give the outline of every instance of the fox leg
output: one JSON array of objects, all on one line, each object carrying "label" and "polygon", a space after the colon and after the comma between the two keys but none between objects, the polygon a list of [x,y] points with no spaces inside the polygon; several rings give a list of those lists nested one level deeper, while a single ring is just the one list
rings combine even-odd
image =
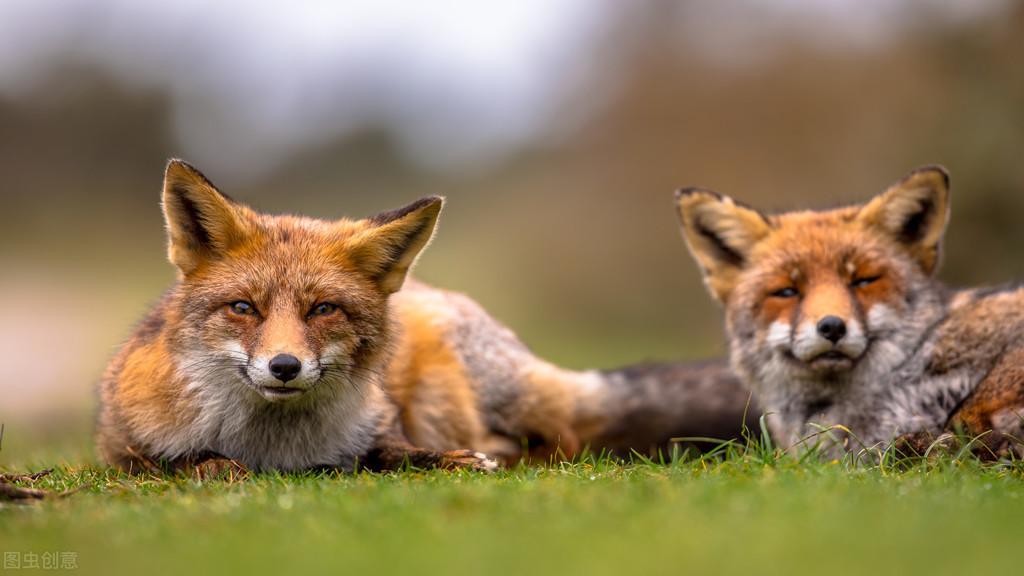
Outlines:
[{"label": "fox leg", "polygon": [[956,447],[956,438],[951,434],[947,432],[928,430],[923,430],[901,435],[894,440],[893,446],[898,453],[905,456],[922,456],[937,451],[948,452]]},{"label": "fox leg", "polygon": [[448,470],[465,469],[490,472],[498,469],[498,463],[490,459],[483,453],[470,450],[435,451],[417,448],[405,441],[389,441],[379,444],[368,452],[364,460],[360,462],[361,466],[370,471],[398,471],[410,466],[415,468],[430,469],[444,469]]},{"label": "fox leg", "polygon": [[1024,456],[1024,346],[1010,350],[1002,356],[996,365],[980,383],[951,418],[947,428],[954,430],[961,430],[970,435],[978,437],[974,450],[981,458],[996,458],[1011,455]]},{"label": "fox leg", "polygon": [[130,474],[138,474],[147,473],[158,475],[184,473],[197,479],[209,479],[219,477],[234,478],[247,476],[249,472],[243,463],[212,453],[202,453],[197,455],[180,458],[168,461],[152,459],[130,446],[126,446],[123,454],[116,462],[117,466]]},{"label": "fox leg", "polygon": [[539,444],[530,446],[529,451],[524,457],[535,464],[574,459],[582,448],[576,413],[580,394],[573,381],[574,374],[546,363],[541,363],[525,374],[522,383],[523,393],[515,414],[515,423],[517,428],[526,432],[530,440],[539,440]]},{"label": "fox leg", "polygon": [[201,460],[185,462],[178,469],[198,480],[221,478],[231,480],[248,477],[249,471],[242,463],[232,459],[216,456],[212,456]]},{"label": "fox leg", "polygon": [[391,410],[378,425],[377,438],[373,446],[357,463],[357,469],[361,468],[372,471],[400,471],[409,466],[425,469],[465,469],[485,471],[492,471],[498,469],[498,463],[483,453],[473,450],[434,450],[417,447],[410,442],[403,431],[398,411],[393,405]]}]

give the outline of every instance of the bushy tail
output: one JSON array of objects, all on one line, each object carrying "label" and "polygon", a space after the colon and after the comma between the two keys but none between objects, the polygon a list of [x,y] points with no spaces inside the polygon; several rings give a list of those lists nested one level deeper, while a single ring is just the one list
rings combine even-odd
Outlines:
[{"label": "bushy tail", "polygon": [[[582,443],[589,444],[592,452],[608,452],[623,456],[635,451],[645,455],[668,454],[674,438],[711,438],[721,440],[740,439],[745,427],[756,430],[760,409],[724,360],[694,363],[652,363],[636,365],[600,373],[603,381],[600,400],[589,404],[588,410],[600,412],[600,420],[605,423],[590,438],[581,438]],[[713,447],[714,443],[686,442],[699,448]]]}]

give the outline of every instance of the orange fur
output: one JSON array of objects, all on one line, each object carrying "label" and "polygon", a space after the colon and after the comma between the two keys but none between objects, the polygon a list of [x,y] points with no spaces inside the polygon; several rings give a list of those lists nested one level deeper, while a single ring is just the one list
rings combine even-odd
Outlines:
[{"label": "orange fur", "polygon": [[[354,466],[357,460],[387,468],[407,462],[425,466],[488,466],[484,451],[503,461],[573,457],[584,445],[604,441],[623,451],[632,447],[622,421],[638,414],[662,418],[635,437],[637,449],[665,444],[679,426],[674,416],[687,406],[663,406],[654,370],[639,370],[649,394],[629,400],[629,379],[616,374],[614,391],[602,373],[565,371],[537,358],[508,330],[467,297],[405,280],[416,258],[430,240],[443,202],[431,197],[369,219],[330,221],[260,214],[224,196],[202,174],[181,161],[172,161],[166,171],[163,198],[169,241],[168,255],[179,271],[179,281],[146,318],[107,369],[102,385],[98,443],[100,455],[113,465],[134,469],[193,467],[217,456],[254,468],[301,469],[319,466]],[[736,385],[724,365],[692,371],[695,386]],[[731,426],[740,427],[740,400]],[[687,378],[686,369],[664,372]],[[285,376],[280,361],[291,367]]]},{"label": "orange fur", "polygon": [[[721,195],[701,190],[686,190],[678,198],[686,238],[713,295],[724,304],[733,365],[767,405],[774,434],[786,445],[800,446],[825,426],[841,425],[858,440],[846,448],[885,444],[899,437],[916,449],[953,427],[986,437],[983,444],[995,454],[1024,450],[1019,438],[1024,432],[1024,292],[1015,286],[952,292],[934,280],[950,210],[949,178],[944,169],[932,166],[916,170],[863,205],[831,210],[762,215]],[[835,433],[840,443],[852,440]]]}]

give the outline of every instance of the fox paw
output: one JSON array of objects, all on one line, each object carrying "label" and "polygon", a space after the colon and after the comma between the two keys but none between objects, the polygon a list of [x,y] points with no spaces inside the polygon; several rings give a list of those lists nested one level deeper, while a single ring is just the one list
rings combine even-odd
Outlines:
[{"label": "fox paw", "polygon": [[931,454],[948,453],[957,447],[957,439],[953,434],[943,433],[937,437],[927,430],[914,433],[906,434],[897,438],[894,443],[895,450],[907,456],[923,456]]},{"label": "fox paw", "polygon": [[486,472],[493,472],[497,470],[499,466],[497,461],[489,458],[486,454],[470,450],[457,450],[442,453],[440,464],[441,468],[452,470],[459,469],[467,469]]},{"label": "fox paw", "polygon": [[198,480],[224,479],[233,481],[247,477],[249,473],[248,469],[241,463],[237,461],[225,458],[212,458],[196,464],[191,468],[192,476]]},{"label": "fox paw", "polygon": [[993,461],[1006,458],[1010,458],[1018,460],[1024,457],[1024,445],[1018,435],[1012,435],[994,431],[981,438],[977,438],[970,446],[971,452],[980,459],[984,461]]}]

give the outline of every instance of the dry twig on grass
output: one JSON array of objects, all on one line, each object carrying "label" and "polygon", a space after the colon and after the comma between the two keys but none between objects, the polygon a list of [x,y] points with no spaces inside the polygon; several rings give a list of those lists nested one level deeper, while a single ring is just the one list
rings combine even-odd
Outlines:
[{"label": "dry twig on grass", "polygon": [[47,499],[64,498],[76,493],[88,487],[90,484],[83,484],[73,489],[57,493],[46,490],[18,486],[14,482],[22,482],[33,483],[51,474],[54,469],[47,469],[42,471],[30,474],[12,474],[8,473],[0,474],[0,502],[12,502],[23,503]]},{"label": "dry twig on grass", "polygon": [[36,489],[19,487],[5,482],[0,481],[0,502],[4,501],[21,502],[35,500],[42,500],[50,495],[48,492]]},{"label": "dry twig on grass", "polygon": [[53,472],[53,468],[47,469],[31,474],[12,474],[0,473],[0,482],[12,483],[17,482],[35,482],[49,475]]}]

